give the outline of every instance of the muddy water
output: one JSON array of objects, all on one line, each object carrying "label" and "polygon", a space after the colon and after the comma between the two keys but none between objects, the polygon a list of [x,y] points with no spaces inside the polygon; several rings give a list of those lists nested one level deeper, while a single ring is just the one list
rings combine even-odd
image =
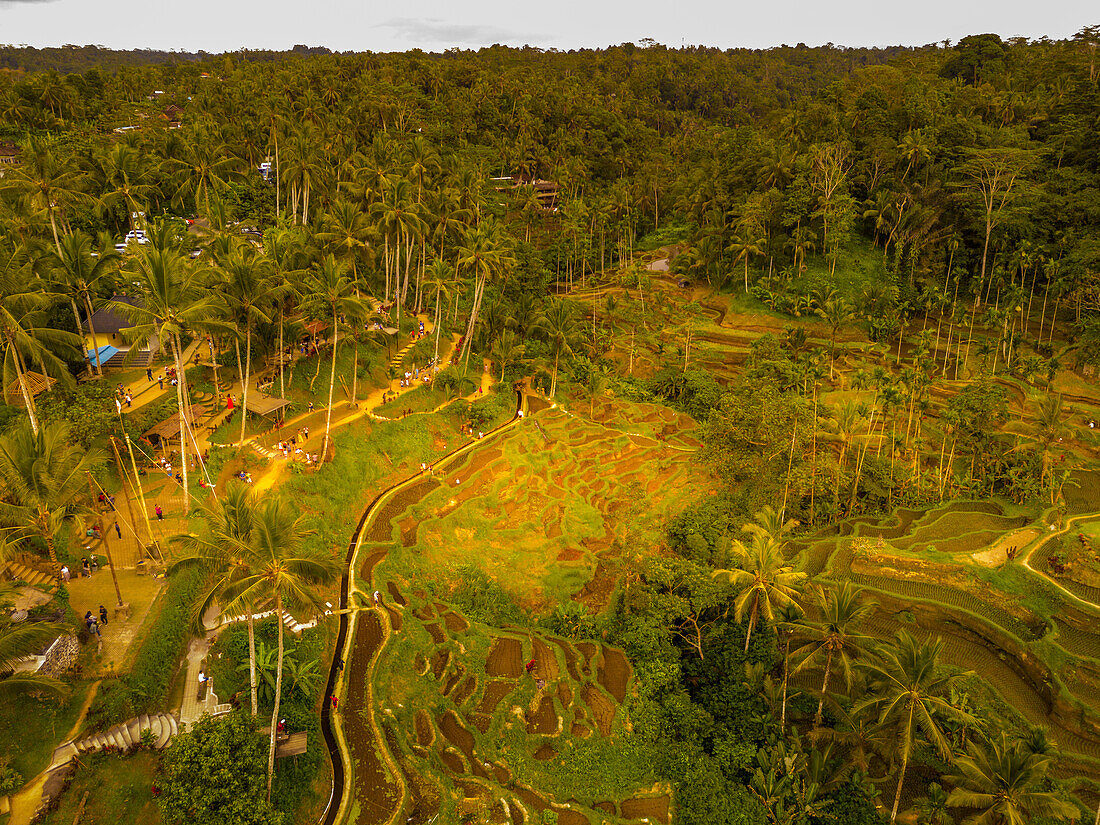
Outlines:
[{"label": "muddy water", "polygon": [[342,723],[355,764],[353,793],[360,809],[355,825],[373,825],[387,821],[399,800],[397,789],[389,782],[387,771],[379,756],[375,734],[369,721],[371,712],[368,697],[369,664],[382,641],[382,626],[374,612],[364,612],[359,618],[354,639],[355,653],[348,668],[347,678],[349,689],[340,710],[343,714]]},{"label": "muddy water", "polygon": [[[373,709],[367,706],[370,664],[382,641],[382,626],[376,613],[364,612],[357,626],[347,664],[348,691],[342,708],[344,733],[355,764],[352,811],[359,811],[354,823],[368,825],[389,821],[401,803],[397,790],[389,781],[387,771],[379,755],[379,746],[369,720]],[[342,577],[340,607],[345,610],[349,607],[353,572],[350,568],[361,536],[371,542],[385,543],[393,539],[394,519],[440,484],[438,480],[429,475],[400,490],[402,482],[382,492],[367,507],[349,543],[346,560],[347,569]],[[321,710],[322,732],[333,768],[333,786],[328,805],[322,819],[323,825],[332,825],[339,814],[347,780],[347,769],[333,729],[333,712],[329,701],[345,664],[336,656],[331,665]],[[378,550],[368,555],[358,576],[370,589],[374,565],[386,554]],[[340,616],[336,650],[344,651],[349,623],[347,613]],[[423,814],[413,792],[414,816],[409,820],[419,822]],[[395,601],[403,606],[405,602],[390,586],[389,590]],[[524,396],[517,394],[517,418],[524,401]],[[390,493],[394,493],[380,508],[379,503]]]}]

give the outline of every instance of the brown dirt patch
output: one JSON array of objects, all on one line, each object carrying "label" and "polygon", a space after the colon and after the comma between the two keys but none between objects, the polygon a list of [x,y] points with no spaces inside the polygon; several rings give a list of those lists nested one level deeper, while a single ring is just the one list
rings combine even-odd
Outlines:
[{"label": "brown dirt patch", "polygon": [[370,583],[374,568],[380,560],[382,560],[387,554],[387,550],[376,550],[368,555],[361,564],[359,572],[359,578],[363,581]]},{"label": "brown dirt patch", "polygon": [[646,797],[624,800],[621,804],[621,815],[627,819],[641,819],[645,818],[668,825],[670,821],[669,812],[669,799],[667,795],[656,797]]},{"label": "brown dirt patch", "polygon": [[593,808],[609,815],[616,815],[617,811],[614,803],[607,801],[599,802],[593,804]]},{"label": "brown dirt patch", "polygon": [[440,680],[447,665],[450,659],[450,652],[444,649],[438,650],[433,654],[431,661],[431,669],[433,676],[437,681]]},{"label": "brown dirt patch", "polygon": [[575,548],[563,548],[557,555],[556,560],[560,562],[569,562],[576,561],[582,558],[583,556],[582,552]]},{"label": "brown dirt patch", "polygon": [[547,761],[554,758],[557,754],[557,750],[549,743],[544,743],[535,751],[534,756],[535,759],[541,761]]},{"label": "brown dirt patch", "polygon": [[567,682],[562,681],[558,683],[557,690],[557,696],[559,702],[563,708],[568,708],[572,703],[573,696],[571,688]]},{"label": "brown dirt patch", "polygon": [[415,725],[417,741],[421,747],[429,747],[434,742],[435,734],[429,716],[425,710],[422,709],[417,712],[415,719]]},{"label": "brown dirt patch", "polygon": [[462,759],[458,754],[451,750],[445,750],[440,755],[441,761],[447,770],[456,775],[462,775],[466,773],[465,765]]},{"label": "brown dirt patch", "polygon": [[462,706],[474,691],[477,684],[476,679],[472,676],[467,676],[465,680],[460,684],[451,696],[452,701],[458,706]]},{"label": "brown dirt patch", "polygon": [[558,660],[546,643],[537,637],[532,637],[532,650],[535,663],[534,674],[538,677],[550,681],[558,678],[559,673]]},{"label": "brown dirt patch", "polygon": [[590,642],[580,642],[575,645],[577,650],[583,658],[581,666],[582,673],[587,674],[591,672],[591,667],[597,653],[597,646]]},{"label": "brown dirt patch", "polygon": [[434,623],[427,623],[423,625],[424,629],[429,633],[434,643],[438,645],[444,643],[445,637],[438,624],[433,622]]},{"label": "brown dirt patch", "polygon": [[594,612],[600,612],[609,602],[618,578],[615,568],[602,560],[597,563],[593,578],[571,597],[575,601],[584,605]]},{"label": "brown dirt patch", "polygon": [[558,730],[558,718],[552,696],[543,696],[534,714],[527,713],[527,733],[547,735],[556,734]]},{"label": "brown dirt patch", "polygon": [[456,746],[465,755],[473,774],[481,778],[488,779],[488,775],[474,756],[473,751],[475,740],[473,735],[463,726],[454,711],[449,711],[437,720],[441,731],[446,739]]},{"label": "brown dirt patch", "polygon": [[469,630],[469,623],[462,617],[452,612],[448,612],[443,614],[442,618],[447,628],[452,634],[463,633]]},{"label": "brown dirt patch", "polygon": [[553,639],[551,641],[563,651],[567,670],[572,680],[576,682],[582,681],[579,672],[576,651],[565,640]]},{"label": "brown dirt patch", "polygon": [[445,697],[453,691],[457,684],[464,674],[464,669],[462,665],[458,664],[455,671],[448,679],[442,692]]},{"label": "brown dirt patch", "polygon": [[414,671],[419,675],[423,675],[427,667],[427,661],[422,653],[417,653],[413,661]]},{"label": "brown dirt patch", "polygon": [[417,536],[418,522],[411,514],[398,523],[401,534],[401,542],[404,547],[408,548],[415,547],[417,540]]},{"label": "brown dirt patch", "polygon": [[487,733],[490,727],[493,717],[482,714],[478,714],[474,713],[468,717],[469,720],[479,732],[483,734]]},{"label": "brown dirt patch", "polygon": [[1007,559],[1007,550],[1011,547],[1016,547],[1018,551],[1022,551],[1025,546],[1041,534],[1039,529],[1030,528],[1017,531],[1003,538],[987,550],[972,554],[972,558],[981,565],[992,568],[1001,566]]},{"label": "brown dirt patch", "polygon": [[476,713],[490,715],[494,713],[497,706],[501,700],[515,689],[516,685],[514,681],[495,680],[488,682],[481,700],[475,711]]},{"label": "brown dirt patch", "polygon": [[395,609],[387,605],[383,605],[388,615],[391,627],[395,631],[399,631],[402,629],[403,621],[400,613]]},{"label": "brown dirt patch", "polygon": [[592,709],[594,720],[602,735],[606,737],[610,735],[611,727],[616,711],[616,706],[613,701],[593,685],[589,684],[584,687],[583,697],[586,704]]},{"label": "brown dirt patch", "polygon": [[509,637],[498,637],[494,643],[491,649],[486,662],[486,674],[493,677],[517,678],[524,674],[524,664],[522,660],[522,645],[519,640]]},{"label": "brown dirt patch", "polygon": [[393,581],[387,582],[387,589],[395,603],[402,607],[407,606],[407,601],[403,596]]},{"label": "brown dirt patch", "polygon": [[573,723],[570,730],[572,737],[586,738],[590,736],[592,732],[588,726],[581,724]]},{"label": "brown dirt patch", "polygon": [[598,681],[620,704],[625,700],[627,685],[631,672],[630,666],[624,654],[619,649],[603,646],[603,662],[597,671]]},{"label": "brown dirt patch", "polygon": [[589,825],[589,821],[588,817],[581,813],[570,809],[560,808],[553,808],[558,814],[558,821],[559,825]]}]

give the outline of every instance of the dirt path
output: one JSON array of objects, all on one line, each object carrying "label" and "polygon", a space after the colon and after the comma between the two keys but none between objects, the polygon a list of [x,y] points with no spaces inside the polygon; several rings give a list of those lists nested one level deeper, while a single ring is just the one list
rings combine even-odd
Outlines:
[{"label": "dirt path", "polygon": [[1069,601],[1094,613],[1100,612],[1100,605],[1083,599],[1069,590],[1047,573],[1032,566],[1031,561],[1033,556],[1055,538],[1067,534],[1076,523],[1100,518],[1100,511],[1073,516],[1067,519],[1064,527],[1060,530],[1048,533],[1042,541],[1037,542],[1022,560],[1023,565],[1032,572],[1050,582]]},{"label": "dirt path", "polygon": [[[10,797],[11,813],[7,825],[29,825],[34,813],[42,799],[42,790],[49,772],[51,765],[29,782],[21,789]],[[74,723],[61,742],[68,742],[73,740],[78,732],[96,695],[101,681],[97,679],[90,687]]]}]

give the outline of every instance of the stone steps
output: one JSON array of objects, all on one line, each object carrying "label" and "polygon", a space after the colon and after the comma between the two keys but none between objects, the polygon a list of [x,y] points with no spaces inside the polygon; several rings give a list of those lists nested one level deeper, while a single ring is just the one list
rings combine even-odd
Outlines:
[{"label": "stone steps", "polygon": [[174,714],[161,712],[151,716],[143,714],[111,728],[104,732],[94,734],[79,740],[64,744],[55,750],[53,764],[61,764],[76,755],[110,749],[122,751],[130,750],[140,745],[142,732],[146,730],[151,731],[154,738],[153,747],[159,750],[164,748],[178,731],[178,723]]}]

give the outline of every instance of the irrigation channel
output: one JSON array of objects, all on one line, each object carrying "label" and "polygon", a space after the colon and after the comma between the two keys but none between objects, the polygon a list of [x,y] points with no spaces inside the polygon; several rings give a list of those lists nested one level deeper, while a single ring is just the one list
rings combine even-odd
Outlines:
[{"label": "irrigation channel", "polygon": [[[320,822],[326,825],[348,822],[353,811],[359,811],[355,821],[361,825],[378,825],[392,821],[401,811],[405,788],[396,792],[390,778],[403,785],[403,780],[376,724],[373,711],[372,678],[374,665],[389,632],[390,616],[374,606],[372,578],[374,567],[386,554],[376,551],[358,564],[359,549],[365,536],[369,538],[376,525],[384,529],[390,520],[440,484],[434,474],[523,421],[525,413],[548,406],[546,401],[519,389],[515,416],[478,439],[468,442],[417,473],[389,487],[372,500],[361,517],[348,545],[345,569],[341,580],[340,619],[334,660],[329,673],[321,715],[321,728],[333,769],[332,792]],[[330,697],[337,695],[340,707],[334,715]]]}]

